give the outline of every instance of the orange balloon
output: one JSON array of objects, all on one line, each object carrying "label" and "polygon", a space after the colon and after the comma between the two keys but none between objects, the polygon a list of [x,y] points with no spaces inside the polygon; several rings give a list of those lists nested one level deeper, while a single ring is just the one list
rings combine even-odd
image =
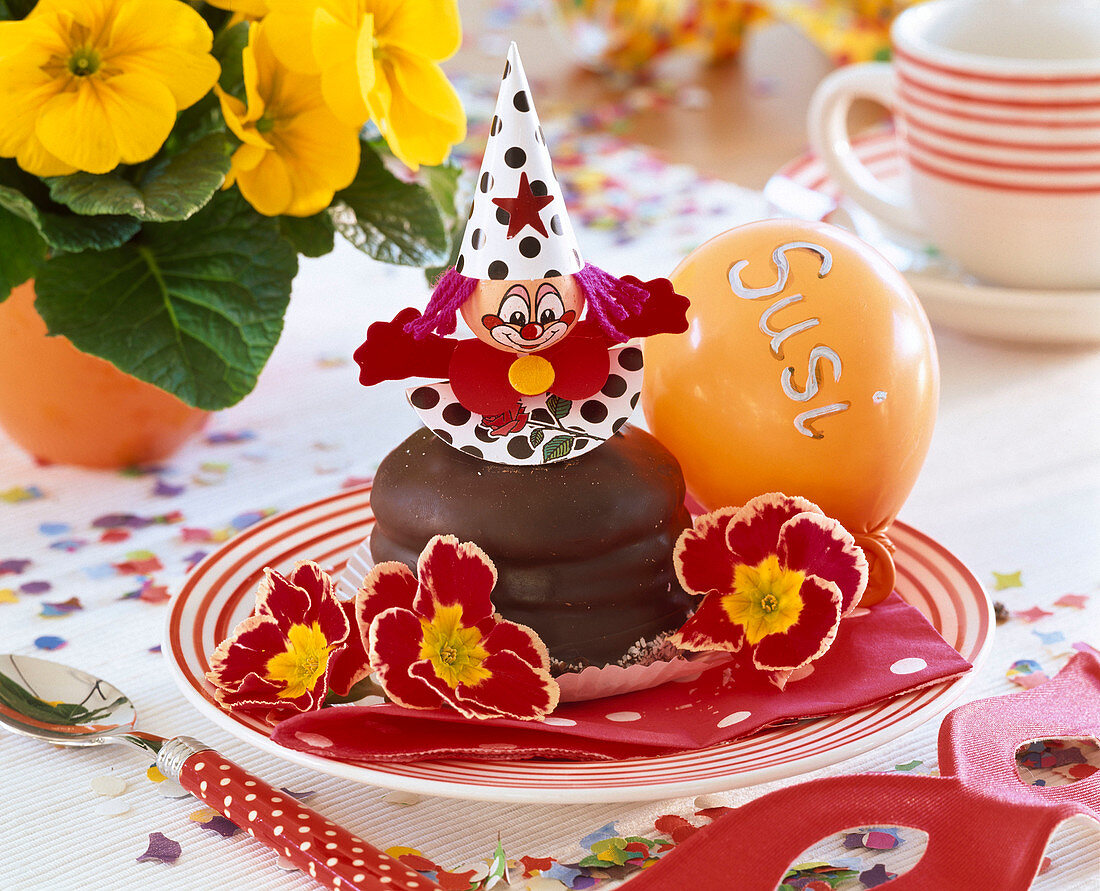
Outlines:
[{"label": "orange balloon", "polygon": [[33,282],[16,287],[7,301],[0,303],[0,425],[15,442],[40,460],[102,468],[113,468],[159,460],[171,454],[189,437],[204,427],[210,413],[190,406],[150,384],[127,375],[105,360],[80,352],[64,336],[48,337],[46,325],[34,308]]},{"label": "orange balloon", "polygon": [[671,276],[677,291],[691,299],[686,334],[651,337],[645,343],[644,411],[652,432],[680,460],[690,492],[707,510],[743,504],[756,495],[776,490],[809,498],[853,533],[867,554],[872,573],[862,605],[875,604],[889,594],[894,584],[893,547],[885,533],[914,485],[930,443],[938,404],[939,371],[933,335],[921,305],[901,274],[881,255],[847,231],[829,225],[792,220],[768,220],[737,227],[705,243],[684,260]]}]

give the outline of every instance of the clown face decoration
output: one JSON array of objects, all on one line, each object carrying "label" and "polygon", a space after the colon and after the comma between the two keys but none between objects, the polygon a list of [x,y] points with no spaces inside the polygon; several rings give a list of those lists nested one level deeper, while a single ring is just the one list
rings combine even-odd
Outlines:
[{"label": "clown face decoration", "polygon": [[481,341],[499,350],[521,354],[539,352],[561,341],[573,328],[582,315],[585,303],[584,296],[571,275],[537,280],[502,281],[482,280],[461,309],[461,315],[475,336]]}]

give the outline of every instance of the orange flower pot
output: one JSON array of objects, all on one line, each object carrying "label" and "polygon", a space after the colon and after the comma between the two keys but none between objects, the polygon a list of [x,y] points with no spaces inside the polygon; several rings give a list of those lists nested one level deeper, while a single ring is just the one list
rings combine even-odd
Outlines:
[{"label": "orange flower pot", "polygon": [[80,352],[64,337],[47,337],[47,327],[34,308],[33,282],[16,287],[7,301],[0,303],[0,425],[17,444],[40,460],[100,468],[117,468],[164,459],[178,449],[187,438],[204,428],[210,413],[189,406],[164,391],[124,373],[105,360]]}]

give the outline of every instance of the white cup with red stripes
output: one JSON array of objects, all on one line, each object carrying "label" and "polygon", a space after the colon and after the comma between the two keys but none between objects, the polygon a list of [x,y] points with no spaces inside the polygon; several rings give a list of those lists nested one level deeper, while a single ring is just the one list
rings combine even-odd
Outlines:
[{"label": "white cup with red stripes", "polygon": [[[809,111],[809,139],[831,174],[851,200],[892,227],[926,239],[982,281],[1016,288],[1100,289],[1100,0],[932,0],[906,9],[892,25],[893,62],[856,65],[833,72],[818,86]],[[883,184],[860,163],[852,148],[847,126],[848,109],[858,97],[877,101],[892,110],[901,155],[908,167],[903,190]]]}]

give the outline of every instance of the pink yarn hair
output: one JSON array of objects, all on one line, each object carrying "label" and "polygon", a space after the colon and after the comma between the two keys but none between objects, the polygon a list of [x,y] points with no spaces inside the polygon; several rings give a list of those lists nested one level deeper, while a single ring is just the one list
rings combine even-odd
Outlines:
[{"label": "pink yarn hair", "polygon": [[[626,342],[629,338],[616,324],[640,313],[648,293],[645,288],[615,277],[592,264],[587,264],[573,276],[588,304],[590,315],[605,334],[615,342]],[[455,332],[457,312],[478,286],[478,279],[464,277],[452,267],[437,281],[428,304],[422,316],[406,325],[405,331],[417,339],[423,339],[433,332],[445,336]]]}]

